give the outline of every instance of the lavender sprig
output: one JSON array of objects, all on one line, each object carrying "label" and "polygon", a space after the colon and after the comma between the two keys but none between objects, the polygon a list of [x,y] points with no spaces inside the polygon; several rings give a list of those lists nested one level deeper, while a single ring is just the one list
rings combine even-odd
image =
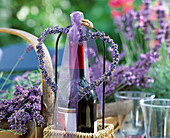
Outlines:
[{"label": "lavender sprig", "polygon": [[128,38],[129,41],[133,41],[134,39],[133,23],[134,21],[134,13],[135,15],[134,11],[130,11],[129,13],[124,15],[122,18],[122,19],[125,24],[125,29],[124,34],[126,38]]},{"label": "lavender sprig", "polygon": [[5,80],[5,81],[2,85],[0,89],[1,91],[3,89],[9,79],[9,78],[12,74],[19,63],[21,61],[22,61],[25,54],[26,53],[27,53],[33,49],[32,45],[28,45],[26,49],[22,55],[21,55],[12,69]]},{"label": "lavender sprig", "polygon": [[156,39],[161,45],[165,40],[165,36],[166,32],[167,24],[165,20],[165,14],[166,16],[165,11],[165,7],[164,7],[162,2],[160,1],[159,0],[159,5],[157,6],[156,11],[157,15],[158,23],[160,27],[158,30],[156,38]]}]

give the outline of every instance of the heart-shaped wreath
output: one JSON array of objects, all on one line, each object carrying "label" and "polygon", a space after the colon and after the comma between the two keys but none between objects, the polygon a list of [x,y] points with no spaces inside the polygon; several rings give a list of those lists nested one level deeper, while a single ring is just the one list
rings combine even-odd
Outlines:
[{"label": "heart-shaped wreath", "polygon": [[[111,76],[115,69],[117,64],[118,64],[119,58],[118,45],[114,43],[112,39],[108,36],[106,36],[104,32],[101,32],[94,28],[92,24],[89,20],[85,19],[80,19],[80,25],[78,26],[78,30],[82,31],[81,25],[91,29],[93,29],[97,32],[87,31],[89,32],[85,34],[87,35],[81,35],[79,41],[79,43],[83,43],[81,42],[86,41],[92,39],[99,39],[105,43],[109,44],[111,48],[114,52],[113,57],[113,61],[110,66],[109,70],[102,75],[101,77],[90,83],[84,88],[81,88],[79,91],[79,96],[83,97],[84,96],[89,93],[90,90],[94,89],[100,85],[102,83],[107,80],[109,76]],[[55,81],[52,81],[52,80],[48,74],[47,70],[45,66],[44,61],[45,54],[42,47],[42,44],[45,39],[46,36],[49,35],[58,33],[63,34],[61,33],[68,34],[70,30],[71,29],[69,28],[73,26],[72,24],[65,28],[56,26],[54,27],[48,28],[44,30],[41,35],[37,40],[39,42],[37,46],[36,45],[38,60],[39,58],[39,67],[41,70],[44,79],[51,88],[54,93],[56,93],[58,88],[58,87]]]}]

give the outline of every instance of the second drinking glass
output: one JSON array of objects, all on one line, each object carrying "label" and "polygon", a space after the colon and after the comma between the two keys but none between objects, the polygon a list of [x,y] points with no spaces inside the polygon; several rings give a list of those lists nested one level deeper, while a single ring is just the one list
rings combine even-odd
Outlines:
[{"label": "second drinking glass", "polygon": [[139,103],[141,99],[152,99],[156,96],[154,95],[149,93],[134,91],[123,91],[115,93],[115,98],[117,105],[118,118],[119,120],[120,131],[125,137],[126,138],[143,138],[145,134],[143,116],[142,111]]}]

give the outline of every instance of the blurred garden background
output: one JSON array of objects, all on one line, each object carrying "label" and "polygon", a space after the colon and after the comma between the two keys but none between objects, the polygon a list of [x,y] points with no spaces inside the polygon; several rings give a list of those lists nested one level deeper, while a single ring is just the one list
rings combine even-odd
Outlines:
[{"label": "blurred garden background", "polygon": [[[54,26],[58,25],[63,27],[67,26],[70,22],[70,13],[73,11],[79,11],[83,12],[86,19],[88,19],[94,23],[94,26],[100,30],[102,30],[112,38],[114,38],[115,42],[119,44],[122,44],[119,40],[119,36],[114,31],[116,27],[115,27],[113,23],[113,19],[111,15],[111,9],[109,6],[109,1],[107,0],[82,0],[84,1],[76,0],[36,0],[32,1],[22,0],[0,0],[0,27],[6,27],[20,29],[28,32],[38,37],[42,34],[41,33],[45,28]],[[19,38],[14,36],[8,35],[0,34],[1,39],[0,43],[0,47],[11,44],[19,43],[23,41]],[[45,40],[46,45],[50,47],[54,47],[55,46],[55,42],[56,36],[52,36],[54,37],[48,37],[46,41]],[[134,8],[141,4],[141,0],[137,0],[134,4]],[[64,45],[64,41],[62,41],[61,45]]]},{"label": "blurred garden background", "polygon": [[[106,91],[108,95],[112,94],[116,91],[123,90],[132,90],[147,91],[155,93],[159,97],[170,97],[169,90],[170,92],[170,70],[169,72],[170,64],[168,54],[169,33],[169,25],[170,9],[169,0],[163,0],[162,3],[158,0],[146,1],[148,0],[70,0],[36,0],[32,1],[22,0],[0,0],[0,27],[5,27],[23,30],[39,37],[45,28],[56,26],[65,27],[70,24],[70,15],[72,11],[83,11],[85,19],[90,19],[98,30],[103,31],[112,38],[113,38],[114,42],[118,44],[121,58],[117,70],[112,78],[107,83]],[[12,44],[25,43],[24,40],[16,36],[0,33],[0,48]],[[51,36],[47,37],[44,43],[49,48],[54,50],[57,36],[56,34]],[[65,40],[65,36],[63,35],[59,45],[60,48],[64,47]],[[102,43],[97,40],[98,47],[100,55],[102,52]],[[162,29],[159,21],[165,20],[167,25]],[[107,52],[108,65],[110,65],[111,57],[110,57],[109,48]],[[162,37],[158,36],[163,29],[164,31],[164,40]],[[163,47],[160,51],[157,49]],[[146,38],[149,34],[150,38]]]}]

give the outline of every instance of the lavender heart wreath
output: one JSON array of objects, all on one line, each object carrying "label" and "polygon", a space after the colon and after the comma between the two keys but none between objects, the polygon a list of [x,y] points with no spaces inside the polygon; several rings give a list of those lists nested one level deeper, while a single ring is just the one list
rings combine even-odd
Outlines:
[{"label": "lavender heart wreath", "polygon": [[[117,64],[118,64],[119,58],[118,45],[114,43],[114,41],[108,36],[106,36],[104,32],[101,32],[94,28],[92,23],[88,20],[86,19],[76,20],[75,22],[79,31],[81,35],[80,36],[79,43],[81,43],[84,41],[86,41],[92,39],[99,39],[105,43],[109,44],[111,48],[114,52],[113,53],[113,61],[110,66],[109,70],[102,75],[101,77],[90,83],[84,88],[81,88],[79,91],[79,96],[82,97],[86,95],[90,90],[94,89],[109,78],[109,76],[111,76],[115,69]],[[42,32],[40,37],[36,40],[39,42],[36,47],[37,51],[37,55],[39,62],[39,68],[40,68],[43,75],[43,78],[46,82],[51,88],[54,93],[58,93],[57,92],[58,87],[55,81],[52,81],[51,77],[48,74],[47,69],[46,69],[44,60],[45,54],[42,47],[42,44],[47,36],[48,35],[59,33],[62,34],[68,34],[68,33],[70,29],[69,28],[73,25],[70,25],[66,27],[65,28],[56,26],[54,27],[49,28],[49,27]],[[96,32],[88,31],[89,32],[85,35],[82,35],[82,30],[81,26],[84,26],[88,28],[96,30]]]}]

